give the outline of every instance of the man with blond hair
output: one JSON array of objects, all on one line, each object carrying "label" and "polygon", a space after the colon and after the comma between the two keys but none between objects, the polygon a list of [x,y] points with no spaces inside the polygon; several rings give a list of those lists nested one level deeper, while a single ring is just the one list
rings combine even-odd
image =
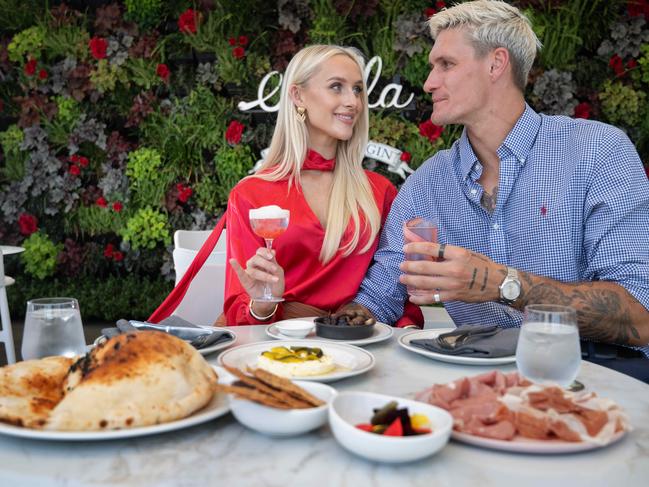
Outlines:
[{"label": "man with blond hair", "polygon": [[[540,43],[526,17],[516,8],[504,2],[479,0],[456,5],[433,16],[428,23],[434,42],[429,58],[431,70],[423,89],[433,97],[432,121],[437,125],[462,124],[465,131],[449,150],[439,151],[408,178],[395,201],[383,231],[379,249],[351,309],[368,310],[380,321],[391,323],[402,313],[407,284],[425,293],[408,298],[420,305],[442,302],[457,325],[496,323],[503,327],[521,326],[523,308],[529,304],[561,304],[577,309],[580,338],[586,340],[591,359],[647,380],[649,369],[649,267],[649,184],[634,146],[621,130],[599,122],[538,114],[524,100],[524,88]],[[404,246],[402,223],[417,216],[438,221],[438,243],[417,242]],[[429,255],[439,261],[404,261],[404,251]],[[606,361],[604,355],[618,359]]]}]

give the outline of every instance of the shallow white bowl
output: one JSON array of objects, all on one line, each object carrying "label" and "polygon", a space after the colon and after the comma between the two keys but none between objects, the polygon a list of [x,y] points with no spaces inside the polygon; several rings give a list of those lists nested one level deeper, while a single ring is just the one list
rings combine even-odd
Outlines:
[{"label": "shallow white bowl", "polygon": [[[353,453],[370,460],[389,463],[396,463],[414,461],[431,455],[444,447],[449,440],[453,421],[451,415],[446,411],[438,407],[412,400],[368,392],[342,392],[334,398],[329,410],[329,421],[334,437],[346,449]],[[432,423],[432,433],[406,437],[385,436],[360,430],[354,425],[369,422],[374,409],[382,407],[393,400],[398,402],[398,408],[407,407],[410,416],[417,413],[426,415]]]},{"label": "shallow white bowl", "polygon": [[327,420],[327,413],[330,402],[337,395],[337,391],[331,387],[324,384],[313,382],[293,381],[298,385],[326,403],[322,406],[305,409],[280,409],[269,407],[250,401],[229,396],[231,412],[240,423],[251,429],[270,436],[292,436],[302,434],[322,426]]},{"label": "shallow white bowl", "polygon": [[276,329],[283,335],[288,337],[297,338],[304,338],[314,329],[315,325],[314,321],[300,320],[286,320],[288,321],[278,322],[275,325]]}]

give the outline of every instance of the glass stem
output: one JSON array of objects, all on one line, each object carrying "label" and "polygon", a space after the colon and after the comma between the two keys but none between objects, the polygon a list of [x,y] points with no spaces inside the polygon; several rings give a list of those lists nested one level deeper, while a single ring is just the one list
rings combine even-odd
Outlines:
[{"label": "glass stem", "polygon": [[[272,299],[273,297],[271,290],[270,283],[266,281],[264,284],[263,295],[264,299]],[[271,252],[272,248],[273,239],[267,239],[267,238],[263,240],[265,240],[266,248]]]}]

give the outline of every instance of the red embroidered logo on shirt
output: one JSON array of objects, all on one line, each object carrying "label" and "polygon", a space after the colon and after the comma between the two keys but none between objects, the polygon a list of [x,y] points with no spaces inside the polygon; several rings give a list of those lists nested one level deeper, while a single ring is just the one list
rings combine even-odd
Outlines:
[{"label": "red embroidered logo on shirt", "polygon": [[547,212],[548,211],[546,206],[544,205],[546,204],[542,205],[541,210],[540,208],[541,214],[542,216],[546,216]]}]

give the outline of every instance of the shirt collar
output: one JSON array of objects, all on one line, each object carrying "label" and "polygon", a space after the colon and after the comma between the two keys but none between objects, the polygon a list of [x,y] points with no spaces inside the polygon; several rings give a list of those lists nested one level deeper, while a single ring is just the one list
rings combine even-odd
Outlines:
[{"label": "shirt collar", "polygon": [[[526,103],[524,111],[497,151],[501,158],[508,152],[514,155],[519,162],[521,166],[525,163],[537,137],[541,123],[541,116],[537,113]],[[459,146],[461,175],[465,180],[478,160],[471,146],[465,127],[459,140]]]}]

